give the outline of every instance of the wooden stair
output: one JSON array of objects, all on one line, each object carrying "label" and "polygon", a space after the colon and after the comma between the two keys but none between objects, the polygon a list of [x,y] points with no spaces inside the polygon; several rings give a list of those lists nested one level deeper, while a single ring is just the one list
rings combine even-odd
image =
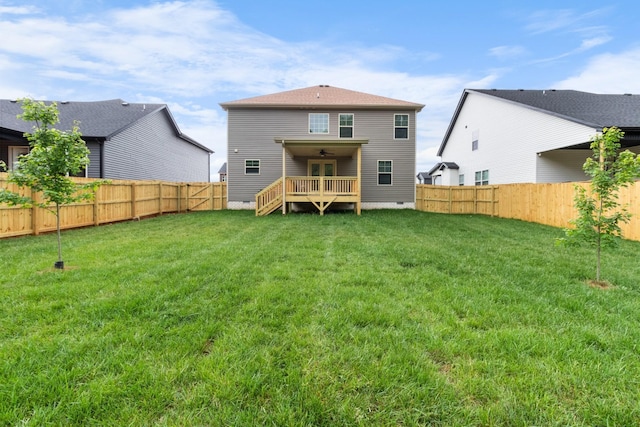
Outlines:
[{"label": "wooden stair", "polygon": [[282,178],[277,180],[256,194],[256,216],[264,216],[269,214],[282,207],[283,193]]}]

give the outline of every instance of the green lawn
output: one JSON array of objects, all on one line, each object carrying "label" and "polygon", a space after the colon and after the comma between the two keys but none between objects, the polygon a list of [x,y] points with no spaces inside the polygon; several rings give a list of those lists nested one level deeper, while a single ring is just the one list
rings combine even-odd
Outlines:
[{"label": "green lawn", "polygon": [[563,231],[541,225],[480,216],[448,216],[409,211],[366,211],[359,217],[347,214],[254,217],[252,212],[222,211],[169,216],[62,233],[66,271],[54,271],[55,235],[0,240],[0,425],[162,425],[175,426],[298,425],[587,426],[640,425],[640,243],[626,241],[603,256],[603,276],[616,286],[607,290],[591,288],[584,282],[595,274],[594,250],[558,248],[553,242]]}]

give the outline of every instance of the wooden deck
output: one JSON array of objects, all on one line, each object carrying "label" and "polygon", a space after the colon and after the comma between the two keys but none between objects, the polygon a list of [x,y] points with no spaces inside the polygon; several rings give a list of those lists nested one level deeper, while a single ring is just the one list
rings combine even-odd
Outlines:
[{"label": "wooden deck", "polygon": [[285,193],[282,192],[282,180],[276,181],[256,195],[256,216],[266,215],[289,203],[312,203],[322,215],[332,203],[353,203],[355,212],[359,215],[361,198],[359,183],[357,177],[341,176],[331,177],[289,176],[285,178]]}]

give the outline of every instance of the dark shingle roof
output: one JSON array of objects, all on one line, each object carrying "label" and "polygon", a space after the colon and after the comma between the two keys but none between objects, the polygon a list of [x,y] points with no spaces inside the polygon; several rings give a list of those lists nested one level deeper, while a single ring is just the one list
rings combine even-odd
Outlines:
[{"label": "dark shingle roof", "polygon": [[434,167],[433,166],[427,174],[432,175],[435,171],[445,169],[445,168],[452,169],[459,169],[459,166],[454,162],[438,162]]},{"label": "dark shingle roof", "polygon": [[474,90],[472,92],[478,92],[521,104],[553,114],[585,125],[597,127],[605,127],[616,126],[622,128],[640,128],[640,95],[622,94],[599,94],[570,90]]},{"label": "dark shingle roof", "polygon": [[[164,110],[176,132],[177,136],[195,146],[212,153],[213,151],[187,136],[181,133],[166,104],[136,103],[129,103],[119,99],[85,102],[56,102],[59,113],[60,123],[56,124],[55,128],[65,131],[72,129],[75,120],[79,122],[79,128],[83,137],[90,138],[108,138],[126,129],[147,115]],[[0,100],[0,129],[23,133],[33,131],[33,123],[29,123],[17,118],[22,112],[21,103],[11,100]],[[45,101],[48,106],[51,101]]]},{"label": "dark shingle roof", "polygon": [[[80,121],[80,130],[83,136],[92,137],[108,137],[126,128],[148,114],[166,107],[166,104],[148,104],[128,103],[118,99],[104,101],[86,102],[57,102],[60,121],[55,127],[62,130],[71,130],[74,121]],[[22,113],[21,103],[8,100],[0,100],[0,127],[21,132],[31,132],[33,125],[17,118],[17,115]],[[44,102],[49,105],[49,101]]]},{"label": "dark shingle roof", "polygon": [[[438,151],[436,155],[441,156],[463,105],[469,93],[477,93],[494,97],[568,120],[598,129],[606,127],[616,126],[625,131],[625,138],[621,142],[623,146],[637,145],[637,141],[640,140],[640,95],[622,94],[599,94],[570,90],[523,90],[479,89],[465,89],[460,99]],[[588,142],[585,143],[583,148],[588,148]]]}]

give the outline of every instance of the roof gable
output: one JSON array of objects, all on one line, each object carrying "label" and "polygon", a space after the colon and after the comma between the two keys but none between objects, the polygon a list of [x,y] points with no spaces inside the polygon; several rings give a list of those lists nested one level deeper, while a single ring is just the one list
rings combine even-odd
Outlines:
[{"label": "roof gable", "polygon": [[298,89],[222,103],[220,105],[226,110],[230,108],[348,108],[395,109],[408,109],[420,111],[425,105],[416,103],[389,98],[325,85],[319,85],[306,88]]},{"label": "roof gable", "polygon": [[[191,144],[212,153],[213,151],[195,141],[181,132],[178,127],[166,104],[129,103],[119,99],[85,102],[57,102],[60,122],[55,127],[62,130],[71,130],[75,121],[78,121],[82,136],[88,138],[102,138],[106,139],[128,128],[146,116],[156,112],[163,111],[174,129],[177,136]],[[12,100],[0,100],[0,128],[23,133],[32,132],[33,124],[17,118],[23,111],[20,103]],[[50,100],[44,102],[50,105]]]},{"label": "roof gable", "polygon": [[441,156],[468,94],[473,93],[499,98],[507,102],[518,104],[524,108],[528,108],[591,127],[600,129],[605,127],[616,126],[624,130],[629,129],[640,129],[640,95],[622,94],[597,94],[572,90],[531,90],[465,89],[459,101],[441,144],[436,155]]}]

